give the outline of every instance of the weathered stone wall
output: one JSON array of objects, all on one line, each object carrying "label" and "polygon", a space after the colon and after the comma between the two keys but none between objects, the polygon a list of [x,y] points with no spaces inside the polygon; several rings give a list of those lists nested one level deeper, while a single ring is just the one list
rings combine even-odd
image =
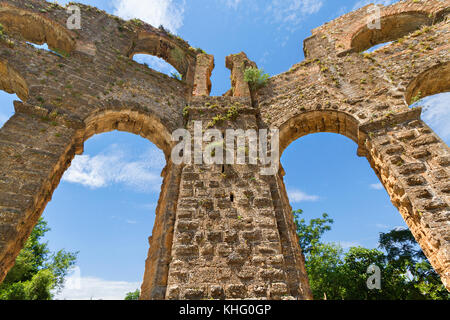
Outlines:
[{"label": "weathered stone wall", "polygon": [[[420,108],[411,110],[408,106],[416,98],[450,90],[450,62],[448,16],[450,1],[403,1],[388,7],[381,7],[381,30],[366,29],[370,6],[355,11],[315,29],[304,45],[306,60],[293,66],[289,71],[271,78],[267,86],[253,93],[243,78],[246,67],[257,66],[243,53],[227,56],[227,66],[231,72],[231,90],[223,97],[209,97],[214,57],[189,46],[184,40],[137,20],[125,21],[90,6],[81,5],[82,30],[68,30],[65,23],[69,15],[63,7],[43,1],[0,1],[0,22],[5,29],[0,41],[0,89],[17,94],[22,102],[15,102],[16,113],[0,130],[0,282],[7,273],[74,156],[83,153],[83,143],[94,134],[117,130],[139,134],[156,144],[166,155],[167,165],[162,174],[164,179],[142,285],[142,299],[246,298],[281,299],[311,299],[304,262],[283,180],[284,170],[273,176],[260,176],[260,165],[175,165],[169,160],[172,148],[171,133],[178,128],[193,130],[193,121],[202,119],[204,127],[245,129],[280,128],[281,152],[294,140],[314,132],[333,132],[347,136],[359,145],[358,155],[366,157],[445,285],[450,289],[450,191],[449,187],[450,149],[420,119]],[[133,55],[139,53],[156,55],[174,66],[183,75],[183,82],[170,78],[132,60]],[[359,53],[374,44],[397,40],[372,54]],[[35,48],[26,42],[47,43],[57,54]]]},{"label": "weathered stone wall", "polygon": [[[259,166],[247,164],[237,165],[201,165],[191,164],[183,167],[177,211],[167,294],[167,299],[201,299],[212,298],[216,299],[257,298],[271,299],[284,297],[311,298],[307,281],[306,272],[300,268],[301,263],[295,264],[294,259],[300,257],[301,253],[296,244],[297,238],[291,239],[290,228],[293,221],[290,215],[284,215],[279,193],[280,189],[274,176],[261,176]],[[220,98],[199,98],[191,99],[187,113],[187,128],[194,134],[194,121],[202,121],[202,129],[213,128],[218,129],[224,137],[226,129],[256,129],[260,127],[257,117],[258,111],[251,107],[251,99],[226,97]],[[224,120],[214,121],[222,115]]]},{"label": "weathered stone wall", "polygon": [[448,146],[435,135],[428,126],[421,121],[415,119],[403,123],[374,130],[370,130],[369,137],[365,142],[365,148],[368,152],[367,157],[389,194],[393,203],[398,209],[429,260],[437,272],[441,274],[443,279],[447,286],[450,274],[450,232],[449,228],[450,214],[449,206],[450,182],[449,176],[450,154]]}]

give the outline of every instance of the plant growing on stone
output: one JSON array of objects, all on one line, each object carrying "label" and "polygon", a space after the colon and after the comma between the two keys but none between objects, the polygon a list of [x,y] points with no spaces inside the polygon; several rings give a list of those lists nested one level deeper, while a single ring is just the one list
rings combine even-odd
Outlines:
[{"label": "plant growing on stone", "polygon": [[244,72],[244,81],[248,83],[249,84],[250,90],[254,92],[263,87],[267,85],[269,77],[271,77],[266,73],[264,73],[264,70],[253,67],[248,67]]},{"label": "plant growing on stone", "polygon": [[227,112],[227,119],[231,120],[235,120],[238,116],[239,115],[238,108],[234,105],[230,107]]},{"label": "plant growing on stone", "polygon": [[421,99],[421,95],[423,94],[419,91],[417,95],[413,97],[412,96],[411,103],[412,104],[414,104],[420,101]]},{"label": "plant growing on stone", "polygon": [[190,106],[186,106],[183,110],[183,117],[187,118],[189,114],[189,112]]},{"label": "plant growing on stone", "polygon": [[184,68],[185,68],[186,60],[185,62],[185,57],[184,53],[180,48],[176,47],[170,51],[170,55],[173,60],[177,62],[178,65],[183,67]]},{"label": "plant growing on stone", "polygon": [[182,75],[178,72],[172,72],[171,75],[171,77],[177,80],[182,81]]}]

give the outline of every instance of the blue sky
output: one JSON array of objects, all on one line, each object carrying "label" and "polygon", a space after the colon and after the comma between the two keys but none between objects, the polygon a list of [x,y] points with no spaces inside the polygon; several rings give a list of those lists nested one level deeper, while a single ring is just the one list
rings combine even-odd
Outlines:
[{"label": "blue sky", "polygon": [[[77,157],[63,178],[44,214],[52,230],[47,237],[50,247],[55,250],[62,248],[79,252],[78,266],[81,273],[81,288],[66,288],[58,298],[96,299],[123,298],[125,293],[140,287],[148,248],[148,238],[152,232],[155,210],[161,183],[160,173],[165,164],[164,156],[151,142],[132,134],[113,132],[94,136],[85,143],[85,154]],[[230,88],[229,71],[225,67],[225,56],[242,51],[271,75],[283,72],[303,59],[302,41],[310,35],[310,30],[336,17],[372,1],[343,0],[339,1],[323,0],[140,0],[89,1],[81,1],[126,18],[138,17],[156,26],[162,24],[194,45],[214,55],[216,67],[213,73],[213,95],[221,95]],[[326,211],[335,221],[333,230],[326,235],[325,240],[339,242],[345,247],[356,245],[375,247],[380,233],[405,224],[365,159],[356,156],[357,144],[343,136],[323,133],[306,136],[292,143],[282,156],[282,164],[287,173],[285,180],[293,209],[302,208],[311,219]],[[450,93],[430,97],[421,102],[428,107],[422,118],[449,144],[450,139],[450,114],[448,104]],[[12,102],[16,97],[0,91],[0,126],[13,114]],[[172,68],[152,57],[139,55],[136,60],[160,71],[170,74]],[[395,1],[378,1],[387,5]],[[57,1],[64,5],[69,1]]]}]

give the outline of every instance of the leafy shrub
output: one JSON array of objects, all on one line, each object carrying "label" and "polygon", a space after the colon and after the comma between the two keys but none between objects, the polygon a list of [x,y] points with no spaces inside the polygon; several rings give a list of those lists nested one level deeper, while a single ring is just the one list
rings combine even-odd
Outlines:
[{"label": "leafy shrub", "polygon": [[244,72],[244,81],[246,81],[249,85],[251,91],[256,91],[261,88],[267,85],[269,77],[271,77],[266,73],[264,73],[264,70],[253,67],[248,67]]}]

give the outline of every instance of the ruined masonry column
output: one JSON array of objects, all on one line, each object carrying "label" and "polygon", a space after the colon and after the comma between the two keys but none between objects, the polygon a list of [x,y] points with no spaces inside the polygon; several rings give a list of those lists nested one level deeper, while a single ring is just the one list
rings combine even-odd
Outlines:
[{"label": "ruined masonry column", "polygon": [[14,265],[15,259],[26,241],[48,202],[63,173],[68,166],[75,154],[74,140],[76,131],[70,124],[56,114],[48,114],[47,110],[38,107],[33,110],[34,114],[24,113],[25,109],[29,111],[34,108],[15,101],[16,114],[0,129],[0,282],[3,280],[10,268]]},{"label": "ruined masonry column", "polygon": [[197,57],[194,80],[193,96],[209,96],[211,91],[212,84],[210,79],[212,72],[214,68],[214,56],[206,54],[198,54]]},{"label": "ruined masonry column", "polygon": [[169,264],[171,260],[171,253],[176,210],[179,191],[181,172],[182,167],[176,166],[169,162],[162,172],[163,180],[162,188],[156,211],[156,216],[152,235],[149,239],[150,247],[148,253],[148,257],[146,260],[144,277],[141,289],[140,300],[164,300],[167,287]]},{"label": "ruined masonry column", "polygon": [[[296,279],[297,290],[291,290],[287,278],[287,267],[275,209],[276,204],[272,196],[271,183],[275,176],[260,176],[260,167],[256,165],[203,165],[191,164],[184,167],[182,172],[172,249],[172,260],[170,264],[166,299],[268,299],[309,298],[302,293],[309,288],[298,288],[303,285],[301,279]],[[249,99],[226,97],[197,97],[192,100],[187,115],[187,128],[193,133],[193,120],[202,120],[204,129],[216,128],[222,131],[229,128],[257,129],[256,109],[249,107],[251,103]]]},{"label": "ruined masonry column", "polygon": [[250,97],[251,95],[250,89],[248,84],[244,80],[244,73],[246,68],[253,67],[257,68],[257,64],[248,59],[247,55],[243,52],[237,54],[233,54],[226,57],[226,67],[231,70],[231,85],[232,89],[231,96],[236,97]]},{"label": "ruined masonry column", "polygon": [[445,286],[450,290],[450,165],[450,151],[448,146],[424,123],[420,120],[412,120],[386,129],[375,130],[369,133],[366,143],[366,148],[369,153],[368,158],[387,190],[393,203],[398,209],[435,270],[439,273]]}]

